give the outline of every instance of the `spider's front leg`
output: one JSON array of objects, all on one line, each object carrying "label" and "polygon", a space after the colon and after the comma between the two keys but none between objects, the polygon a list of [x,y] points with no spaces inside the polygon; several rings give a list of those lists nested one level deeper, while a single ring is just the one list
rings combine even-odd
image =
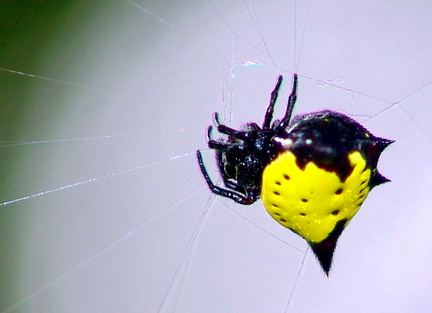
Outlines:
[{"label": "spider's front leg", "polygon": [[[241,153],[244,149],[243,145],[231,142],[223,142],[215,140],[212,137],[212,131],[213,127],[209,125],[207,132],[207,139],[208,147],[211,149],[226,151],[237,153]],[[218,128],[222,126],[224,125],[219,125]],[[239,138],[234,135],[231,135],[237,138]],[[238,131],[234,130],[232,130],[236,132]]]},{"label": "spider's front leg", "polygon": [[[250,123],[247,125],[249,129],[245,130],[237,130],[227,126],[220,123],[219,119],[219,115],[216,111],[214,114],[214,124],[219,132],[226,135],[234,137],[237,139],[242,140],[248,140],[254,133],[260,129],[258,125],[255,123]],[[208,132],[208,136],[210,139],[211,132]]]}]

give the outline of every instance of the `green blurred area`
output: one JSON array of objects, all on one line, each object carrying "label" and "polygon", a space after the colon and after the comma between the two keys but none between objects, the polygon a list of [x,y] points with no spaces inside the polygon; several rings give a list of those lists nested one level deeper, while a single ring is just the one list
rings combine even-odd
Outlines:
[{"label": "green blurred area", "polygon": [[19,124],[19,113],[24,109],[35,83],[35,79],[6,71],[8,70],[32,74],[37,69],[46,52],[46,50],[59,30],[70,10],[71,4],[66,1],[2,1],[0,5],[0,67],[4,70],[0,71],[0,83],[1,89],[0,98],[1,110],[0,137],[2,141],[16,140],[17,128]]},{"label": "green blurred area", "polygon": [[[0,139],[1,143],[0,158],[1,173],[0,188],[0,204],[26,195],[20,193],[21,184],[32,174],[23,172],[23,164],[31,152],[30,146],[16,147],[7,146],[17,142],[37,140],[38,128],[49,129],[49,122],[31,126],[34,130],[33,134],[22,130],[29,128],[26,119],[34,112],[50,112],[63,109],[55,106],[56,96],[62,96],[54,85],[52,90],[43,88],[44,95],[39,98],[37,96],[44,81],[31,75],[49,76],[50,70],[44,72],[43,66],[51,61],[46,59],[51,57],[55,72],[69,48],[66,43],[75,31],[86,12],[95,7],[96,3],[89,4],[84,1],[22,1],[1,1],[0,6]],[[24,276],[20,265],[24,262],[32,262],[32,260],[23,260],[23,251],[29,239],[26,231],[31,222],[27,214],[31,207],[13,204],[0,206],[0,311],[3,311],[22,298],[24,292],[20,290]],[[58,47],[53,54],[52,46]],[[50,103],[51,98],[54,103]]]}]

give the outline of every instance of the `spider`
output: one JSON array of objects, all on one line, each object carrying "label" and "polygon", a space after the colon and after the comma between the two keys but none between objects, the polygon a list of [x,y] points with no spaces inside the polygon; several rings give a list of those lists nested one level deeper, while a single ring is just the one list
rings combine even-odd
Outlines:
[{"label": "spider", "polygon": [[209,126],[207,133],[208,148],[215,150],[218,167],[225,188],[217,186],[212,182],[203,160],[201,152],[197,150],[198,163],[207,185],[213,193],[230,199],[244,205],[252,204],[261,198],[265,209],[278,223],[304,238],[312,249],[326,275],[329,276],[334,252],[338,238],[359,209],[371,189],[390,180],[380,174],[377,169],[378,160],[383,150],[394,141],[375,136],[356,121],[340,113],[328,110],[299,115],[291,119],[297,98],[298,75],[294,73],[292,90],[289,96],[285,115],[279,120],[273,120],[273,113],[283,79],[282,75],[278,76],[277,82],[271,95],[262,126],[252,122],[247,123],[241,130],[234,129],[220,123],[218,112],[214,113],[214,123],[219,133],[226,135],[218,141],[212,138],[213,127]]}]

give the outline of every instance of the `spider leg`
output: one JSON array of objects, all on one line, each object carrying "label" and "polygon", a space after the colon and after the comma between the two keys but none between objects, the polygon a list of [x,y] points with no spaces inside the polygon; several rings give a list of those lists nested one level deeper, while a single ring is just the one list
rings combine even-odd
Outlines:
[{"label": "spider leg", "polygon": [[244,149],[244,146],[240,144],[229,143],[225,143],[213,140],[209,140],[208,143],[208,147],[211,149],[226,151],[230,152],[231,153],[243,153]]},{"label": "spider leg", "polygon": [[283,76],[279,74],[278,80],[274,89],[271,94],[270,102],[267,108],[262,128],[266,129],[270,128],[270,126],[273,116],[274,107],[278,97],[278,93],[280,89],[283,80]]},{"label": "spider leg", "polygon": [[[243,153],[244,149],[244,145],[240,143],[228,142],[219,141],[212,139],[212,133],[213,127],[209,126],[207,130],[207,139],[208,147],[212,149],[224,151],[228,151],[232,153]],[[243,131],[238,131],[234,129],[227,127],[224,125],[217,125],[219,131],[224,134],[234,137],[241,140],[247,140],[249,137],[251,132]]]},{"label": "spider leg", "polygon": [[236,202],[240,204],[247,205],[254,203],[257,199],[245,196],[239,193],[226,189],[216,186],[212,181],[205,167],[202,157],[201,152],[197,149],[196,153],[200,169],[210,190],[214,193],[221,196],[229,198]]},{"label": "spider leg", "polygon": [[236,138],[241,140],[245,140],[249,138],[251,132],[249,131],[242,131],[236,130],[227,126],[223,125],[219,125],[218,128],[217,128],[220,133],[235,137]]},{"label": "spider leg", "polygon": [[219,127],[217,126],[221,125],[219,118],[219,114],[218,112],[214,112],[213,119],[215,126]]},{"label": "spider leg", "polygon": [[277,128],[279,130],[285,129],[288,125],[292,116],[292,114],[297,98],[297,88],[298,76],[295,72],[293,75],[293,85],[291,93],[288,100],[287,107],[285,115],[281,120]]},{"label": "spider leg", "polygon": [[224,184],[227,188],[235,190],[239,192],[241,192],[241,191],[238,185],[235,183],[229,180],[225,179],[223,179]]},{"label": "spider leg", "polygon": [[210,140],[214,140],[212,138],[212,133],[213,127],[211,126],[210,125],[207,129],[207,142],[212,141]]},{"label": "spider leg", "polygon": [[[244,140],[248,138],[250,134],[250,131],[240,131],[229,127],[220,123],[219,119],[219,115],[216,111],[214,114],[214,123],[220,133],[227,135],[232,136],[239,139]],[[259,129],[258,125],[254,124],[255,123],[250,123],[250,125],[252,125],[258,129]]]},{"label": "spider leg", "polygon": [[224,150],[225,151],[229,149],[234,144],[230,144],[217,141],[212,139],[212,133],[213,127],[211,126],[209,126],[207,130],[207,139],[208,147],[212,149],[220,150]]}]

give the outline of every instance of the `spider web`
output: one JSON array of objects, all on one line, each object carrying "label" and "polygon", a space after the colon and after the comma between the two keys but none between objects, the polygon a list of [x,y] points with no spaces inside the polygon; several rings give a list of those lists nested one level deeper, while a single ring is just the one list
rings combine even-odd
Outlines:
[{"label": "spider web", "polygon": [[[425,0],[421,4],[363,1],[344,3],[324,1],[274,1],[270,4],[263,1],[125,1],[107,3],[72,2],[61,7],[54,0],[41,6],[30,1],[24,11],[13,2],[4,4],[2,21],[4,46],[0,63],[2,166],[0,221],[1,270],[0,312],[328,312],[425,311],[429,306],[429,290],[431,215],[425,198],[430,187],[431,113],[428,104],[432,92],[429,37],[431,5]],[[394,181],[373,191],[339,241],[330,278],[326,278],[301,239],[272,221],[260,204],[242,207],[209,194],[197,168],[193,151],[206,146],[204,134],[214,111],[221,111],[225,122],[236,128],[246,121],[261,121],[278,73],[286,77],[275,115],[282,116],[293,71],[299,72],[299,97],[295,114],[326,108],[341,111],[357,119],[375,134],[398,141],[382,155],[379,170]],[[211,152],[204,151],[213,177],[218,177]]]}]

